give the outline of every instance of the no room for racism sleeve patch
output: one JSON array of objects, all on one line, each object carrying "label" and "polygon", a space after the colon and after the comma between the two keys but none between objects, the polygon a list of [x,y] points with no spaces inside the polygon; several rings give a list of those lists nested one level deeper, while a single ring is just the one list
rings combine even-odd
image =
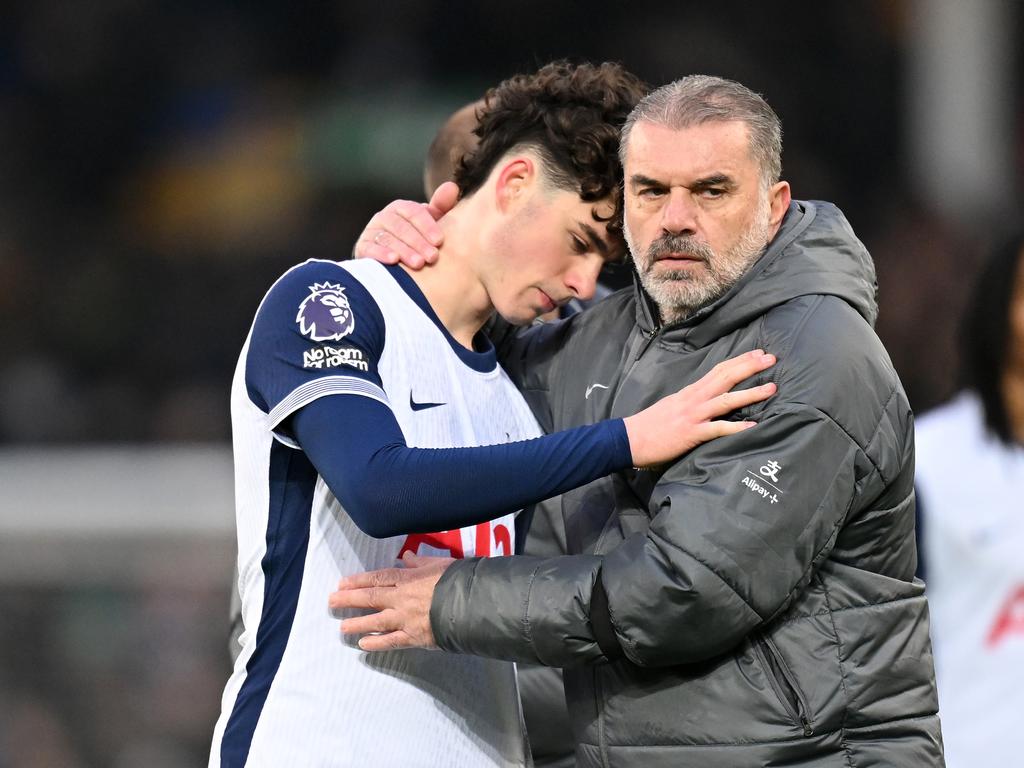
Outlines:
[{"label": "no room for racism sleeve patch", "polygon": [[[269,415],[272,429],[302,406],[322,396],[333,394],[358,394],[388,404],[377,369],[385,338],[384,321],[376,302],[363,285],[339,263],[325,261],[309,261],[288,271],[269,291],[259,310],[251,332],[245,372],[247,389],[252,402]],[[278,435],[291,444],[289,435]]]}]

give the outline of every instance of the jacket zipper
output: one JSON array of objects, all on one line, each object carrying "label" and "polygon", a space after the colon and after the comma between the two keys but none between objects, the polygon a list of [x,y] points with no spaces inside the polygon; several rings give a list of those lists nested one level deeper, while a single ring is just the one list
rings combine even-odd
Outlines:
[{"label": "jacket zipper", "polygon": [[762,636],[756,640],[756,647],[760,648],[765,665],[765,670],[778,696],[782,702],[789,710],[790,715],[799,722],[805,737],[813,736],[814,732],[808,716],[808,710],[802,694],[791,672],[772,641],[766,636]]},{"label": "jacket zipper", "polygon": [[638,361],[648,349],[655,338],[661,330],[661,326],[656,326],[649,331],[642,332],[645,340],[634,358],[634,364]]},{"label": "jacket zipper", "polygon": [[636,349],[632,356],[632,360],[629,368],[623,376],[622,381],[627,380],[632,373],[640,359],[647,351],[658,334],[661,330],[661,326],[657,326],[649,331],[641,331],[640,336],[640,343],[632,342],[632,346]]}]

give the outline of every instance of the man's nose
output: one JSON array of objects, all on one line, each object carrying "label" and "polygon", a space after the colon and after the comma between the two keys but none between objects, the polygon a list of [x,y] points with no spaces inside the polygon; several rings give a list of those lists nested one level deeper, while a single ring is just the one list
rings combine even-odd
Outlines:
[{"label": "man's nose", "polygon": [[669,191],[668,198],[662,210],[662,217],[661,226],[664,231],[673,235],[692,234],[696,233],[696,208],[687,189],[674,188]]}]

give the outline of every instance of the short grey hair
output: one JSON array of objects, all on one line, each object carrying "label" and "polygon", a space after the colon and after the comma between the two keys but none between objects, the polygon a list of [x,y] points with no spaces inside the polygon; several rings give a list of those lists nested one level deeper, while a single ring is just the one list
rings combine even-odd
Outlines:
[{"label": "short grey hair", "polygon": [[630,136],[635,123],[646,122],[677,130],[708,122],[741,121],[747,125],[750,152],[760,169],[762,182],[766,187],[778,181],[781,176],[782,133],[780,120],[774,111],[761,96],[738,82],[718,77],[692,74],[656,89],[643,98],[631,112],[621,131],[620,158],[624,166]]}]

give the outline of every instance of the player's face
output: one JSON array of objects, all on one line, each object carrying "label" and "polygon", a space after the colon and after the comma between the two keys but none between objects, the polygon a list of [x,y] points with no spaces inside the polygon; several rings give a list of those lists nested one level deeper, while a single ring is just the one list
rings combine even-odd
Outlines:
[{"label": "player's face", "polygon": [[762,189],[758,164],[750,154],[746,125],[738,121],[705,123],[678,130],[644,122],[636,123],[629,138],[625,162],[625,220],[627,240],[643,286],[657,303],[666,322],[672,322],[715,300],[743,275],[771,238],[773,213],[770,190]]},{"label": "player's face", "polygon": [[577,298],[585,300],[593,297],[601,268],[607,260],[619,260],[623,254],[621,247],[610,242],[604,222],[596,220],[594,213],[603,218],[611,215],[613,208],[611,201],[583,202],[575,192],[537,188],[528,200],[516,208],[496,231],[492,244],[490,264],[485,280],[487,291],[498,313],[511,322],[520,324],[527,323]]}]

